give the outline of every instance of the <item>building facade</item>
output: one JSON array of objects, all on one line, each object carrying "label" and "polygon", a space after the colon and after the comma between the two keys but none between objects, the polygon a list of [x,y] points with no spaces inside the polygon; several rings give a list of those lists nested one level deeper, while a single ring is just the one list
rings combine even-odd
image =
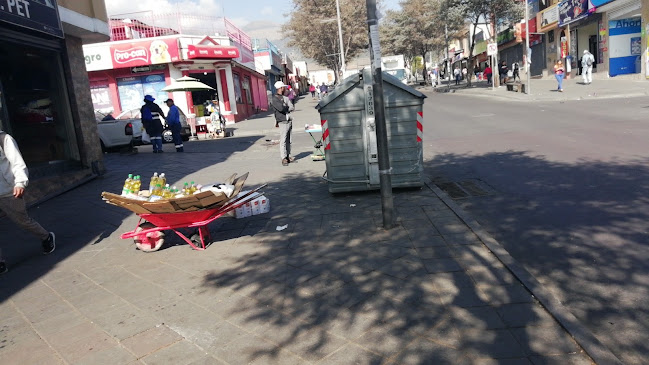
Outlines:
[{"label": "building facade", "polygon": [[27,202],[33,202],[72,187],[76,184],[103,171],[102,153],[92,106],[88,77],[84,69],[83,44],[110,39],[108,21],[104,0],[51,0],[46,2],[28,1],[7,2],[0,10],[0,96],[0,127],[15,138],[29,169],[31,182],[27,194]]},{"label": "building facade", "polygon": [[[84,50],[95,110],[113,113],[114,117],[121,113],[141,107],[144,95],[151,94],[165,111],[164,99],[172,98],[185,114],[196,117],[199,125],[207,114],[206,105],[212,100],[218,100],[221,112],[230,124],[249,118],[256,113],[269,109],[266,94],[266,76],[257,72],[250,39],[226,19],[220,18],[223,25],[223,35],[206,36],[184,35],[171,28],[151,27],[145,22],[128,19],[111,19],[111,31],[114,41],[85,45]],[[183,76],[190,76],[213,88],[214,90],[168,93],[161,90]]]}]

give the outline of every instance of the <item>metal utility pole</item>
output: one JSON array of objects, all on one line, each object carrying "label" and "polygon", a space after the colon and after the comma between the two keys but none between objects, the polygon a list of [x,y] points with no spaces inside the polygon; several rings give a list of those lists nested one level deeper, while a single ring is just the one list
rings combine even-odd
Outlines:
[{"label": "metal utility pole", "polygon": [[529,32],[529,5],[528,0],[524,0],[525,2],[525,17],[526,23],[525,27],[526,31],[525,50],[526,70],[526,95],[530,95],[531,90],[530,89],[530,68],[531,62],[530,57],[531,55],[529,51],[530,47],[529,42],[530,33]]},{"label": "metal utility pole", "polygon": [[342,29],[340,11],[339,0],[336,0],[337,19],[338,27],[338,31],[340,46],[341,71],[341,81],[344,77],[344,74],[346,66],[345,63],[344,49],[344,45],[342,33]]},{"label": "metal utility pole", "polygon": [[391,170],[389,156],[389,150],[383,98],[382,66],[381,63],[381,52],[379,40],[379,34],[378,19],[376,5],[376,0],[366,0],[367,14],[367,19],[370,43],[370,53],[372,77],[373,104],[374,110],[374,120],[376,127],[377,151],[383,219],[383,226],[386,230],[392,228],[394,224],[393,213],[394,208],[391,181]]}]

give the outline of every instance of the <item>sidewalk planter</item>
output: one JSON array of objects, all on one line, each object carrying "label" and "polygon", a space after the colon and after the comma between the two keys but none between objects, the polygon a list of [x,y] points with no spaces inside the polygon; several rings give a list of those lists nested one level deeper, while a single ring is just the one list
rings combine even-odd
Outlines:
[{"label": "sidewalk planter", "polygon": [[[320,114],[323,134],[323,142],[325,149],[328,187],[331,193],[372,190],[379,189],[379,173],[371,70],[365,69],[360,73],[347,78],[316,106]],[[392,187],[419,187],[423,185],[423,149],[422,145],[423,131],[423,103],[426,96],[384,72],[383,77],[384,100],[390,159]]]}]

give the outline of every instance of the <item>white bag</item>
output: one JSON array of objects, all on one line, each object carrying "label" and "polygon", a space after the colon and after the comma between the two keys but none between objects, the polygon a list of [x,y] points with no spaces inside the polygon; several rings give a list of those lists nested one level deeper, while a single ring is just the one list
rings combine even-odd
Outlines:
[{"label": "white bag", "polygon": [[150,137],[144,128],[142,131],[142,142],[145,143],[150,143]]}]

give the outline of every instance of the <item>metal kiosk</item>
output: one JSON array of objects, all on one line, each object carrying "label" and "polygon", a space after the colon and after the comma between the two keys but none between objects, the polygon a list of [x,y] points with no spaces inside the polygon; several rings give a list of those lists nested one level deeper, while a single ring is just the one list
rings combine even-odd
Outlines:
[{"label": "metal kiosk", "polygon": [[[321,116],[322,137],[326,158],[326,178],[330,193],[373,190],[379,190],[379,173],[371,73],[368,68],[347,78],[316,106]],[[392,180],[392,187],[423,187],[423,106],[425,95],[383,71],[383,86]]]}]

